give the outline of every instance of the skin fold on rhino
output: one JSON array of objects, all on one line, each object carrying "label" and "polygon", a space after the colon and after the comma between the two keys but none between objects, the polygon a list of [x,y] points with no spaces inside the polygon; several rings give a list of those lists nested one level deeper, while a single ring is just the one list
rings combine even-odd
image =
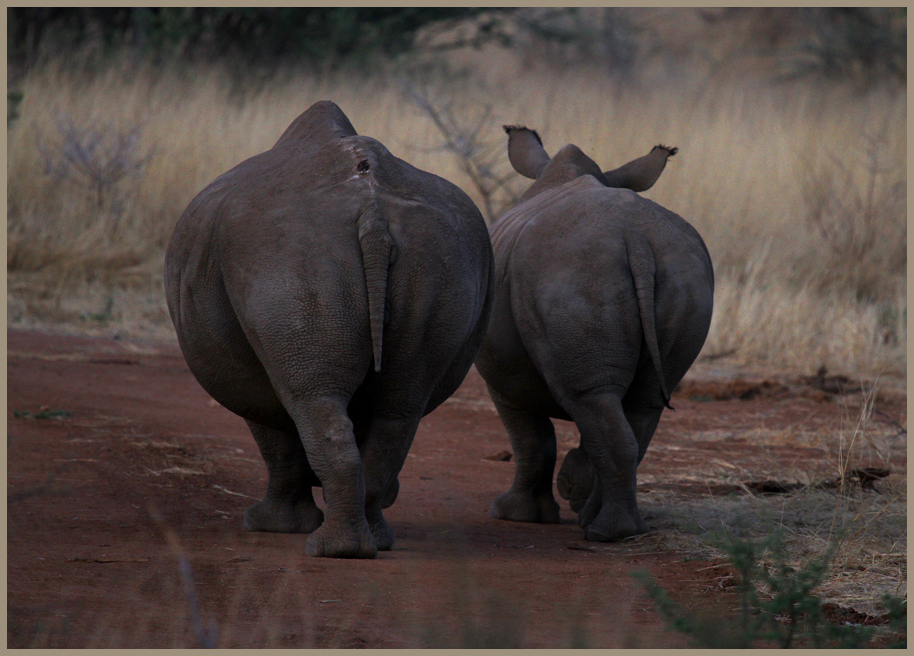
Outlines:
[{"label": "skin fold on rhino", "polygon": [[[167,303],[187,365],[203,388],[222,405],[246,420],[266,464],[269,479],[265,497],[244,512],[246,530],[310,533],[305,546],[308,555],[369,558],[392,547],[395,535],[381,513],[396,500],[399,474],[421,418],[447,399],[462,382],[479,348],[489,320],[494,288],[492,251],[484,219],[468,196],[449,182],[398,159],[375,139],[358,135],[340,108],[327,101],[317,103],[296,119],[270,150],[248,159],[215,180],[194,199],[178,221],[166,253],[165,274]],[[311,487],[322,485],[327,517],[315,504]]]},{"label": "skin fold on rhino", "polygon": [[476,362],[511,440],[516,464],[513,486],[492,503],[491,516],[507,520],[550,523],[559,522],[559,508],[553,496],[552,481],[557,452],[552,418],[575,421],[581,435],[580,447],[568,453],[556,481],[561,495],[570,501],[588,540],[613,541],[648,531],[636,503],[636,470],[648,447],[671,393],[700,352],[710,327],[713,301],[713,267],[700,235],[681,217],[635,193],[652,187],[676,149],[657,145],[649,154],[605,173],[575,145],[567,145],[550,159],[536,131],[507,125],[509,158],[516,171],[535,180],[516,205],[491,226],[497,284],[490,326]]}]

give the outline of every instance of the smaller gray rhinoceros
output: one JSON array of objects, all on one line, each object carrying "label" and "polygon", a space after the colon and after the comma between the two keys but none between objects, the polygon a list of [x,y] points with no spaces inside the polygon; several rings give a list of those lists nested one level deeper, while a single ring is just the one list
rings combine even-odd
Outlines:
[{"label": "smaller gray rhinoceros", "polygon": [[[305,549],[310,556],[371,557],[393,546],[394,534],[381,512],[397,498],[399,474],[421,418],[450,397],[468,372],[487,328],[494,288],[492,251],[483,217],[468,196],[450,182],[400,161],[375,139],[358,135],[342,111],[332,102],[318,102],[296,119],[270,150],[246,160],[211,183],[190,204],[178,222],[166,253],[165,274],[167,303],[187,365],[203,388],[218,402],[246,420],[267,466],[267,495],[244,512],[244,525],[247,530],[310,533]],[[323,486],[326,519],[312,497],[312,486]]]},{"label": "smaller gray rhinoceros", "polygon": [[536,180],[517,204],[491,226],[497,285],[491,323],[476,362],[511,440],[517,464],[512,488],[492,502],[493,517],[517,521],[558,523],[560,510],[553,496],[552,481],[557,452],[552,417],[575,422],[581,434],[580,448],[568,453],[557,481],[560,493],[571,501],[587,540],[612,541],[648,531],[636,504],[636,469],[645,454],[671,392],[697,357],[708,333],[713,305],[713,271],[709,254],[699,234],[680,217],[634,192],[651,188],[676,149],[657,146],[648,155],[605,173],[575,145],[567,145],[550,159],[536,131],[507,125],[509,158],[517,172]]}]

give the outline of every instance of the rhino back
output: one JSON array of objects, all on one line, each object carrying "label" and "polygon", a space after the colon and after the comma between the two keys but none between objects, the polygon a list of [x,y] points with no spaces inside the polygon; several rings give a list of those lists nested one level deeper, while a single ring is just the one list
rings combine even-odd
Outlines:
[{"label": "rhino back", "polygon": [[388,222],[395,246],[388,282],[389,322],[385,327],[385,365],[395,372],[416,371],[415,375],[397,377],[391,388],[391,394],[402,386],[412,387],[410,394],[420,396],[423,385],[434,389],[425,412],[430,411],[453,393],[465,376],[485,334],[494,290],[492,249],[485,223],[477,208],[462,190],[438,176],[418,170],[401,159],[379,168],[376,173],[380,206]]},{"label": "rhino back", "polygon": [[213,182],[194,199],[179,219],[167,249],[165,270],[166,298],[180,346],[190,369],[205,390],[223,405],[241,416],[283,430],[290,428],[291,422],[274,393],[267,374],[250,345],[232,308],[227,292],[222,265],[224,257],[217,244],[218,227],[226,211],[226,203],[239,176],[237,167]]},{"label": "rhino back", "polygon": [[583,176],[557,188],[546,191],[518,206],[504,216],[492,229],[493,246],[498,267],[510,267],[511,278],[541,272],[545,269],[575,269],[586,275],[596,261],[609,257],[617,259],[626,254],[625,241],[641,240],[649,244],[656,255],[658,270],[684,257],[699,263],[709,276],[713,276],[706,247],[696,230],[678,215],[630,190],[605,187],[590,176]]},{"label": "rhino back", "polygon": [[[498,285],[492,329],[481,354],[491,362],[482,363],[481,372],[499,357],[512,361],[514,368],[535,369],[545,381],[535,389],[567,387],[552,380],[557,374],[569,379],[574,388],[585,390],[605,382],[606,370],[620,371],[619,387],[624,388],[629,382],[622,373],[636,371],[639,348],[619,348],[619,344],[641,344],[642,327],[631,258],[650,251],[654,266],[656,314],[673,329],[682,316],[693,311],[689,306],[710,307],[713,275],[707,252],[697,232],[677,215],[629,190],[604,187],[588,175],[559,187],[542,193],[512,210],[492,228]],[[534,394],[525,381],[525,396]],[[494,372],[495,379],[506,377]]]},{"label": "rhino back", "polygon": [[[283,336],[271,333],[272,327],[288,321],[290,312],[317,322],[313,329],[333,332],[338,351],[364,353],[366,362],[372,357],[367,302],[357,223],[367,202],[375,202],[388,222],[394,244],[388,284],[390,323],[385,329],[385,362],[389,369],[416,359],[410,335],[442,336],[431,341],[441,358],[430,352],[427,367],[440,367],[478,326],[491,291],[491,249],[482,216],[466,195],[449,182],[409,166],[372,138],[348,135],[316,147],[285,137],[271,150],[245,161],[213,182],[191,204],[179,222],[168,253],[169,303],[187,359],[201,383],[216,399],[244,416],[229,390],[239,386],[219,381],[245,379],[247,385],[265,389],[260,406],[278,409],[263,363],[278,359],[269,357],[263,341],[280,342]],[[353,378],[346,386],[358,385],[366,372],[360,357],[328,377]],[[215,357],[209,351],[221,344],[231,346],[232,353],[221,352]],[[225,377],[226,365],[237,373]]]}]

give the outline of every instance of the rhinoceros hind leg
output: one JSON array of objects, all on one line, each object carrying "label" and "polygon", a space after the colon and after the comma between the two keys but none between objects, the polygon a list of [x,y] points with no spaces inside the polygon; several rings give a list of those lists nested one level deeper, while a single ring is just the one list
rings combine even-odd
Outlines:
[{"label": "rhinoceros hind leg", "polygon": [[509,435],[515,458],[515,476],[511,489],[494,500],[490,510],[491,517],[504,520],[541,523],[559,523],[559,507],[553,496],[552,481],[556,460],[556,442],[553,424],[548,417],[531,414],[513,407],[507,403],[490,387],[489,391],[501,419]]},{"label": "rhinoceros hind leg", "polygon": [[266,464],[268,473],[268,484],[265,498],[249,507],[244,514],[244,529],[251,531],[294,533],[311,533],[323,523],[323,513],[315,504],[312,493],[312,485],[320,485],[307,460],[304,449],[297,435],[265,426],[248,420],[248,424]]},{"label": "rhinoceros hind leg", "polygon": [[619,395],[608,393],[579,396],[570,411],[581,433],[581,444],[594,469],[595,481],[589,499],[579,513],[579,525],[585,529],[585,539],[604,542],[615,541],[648,532],[649,528],[640,516],[636,500],[636,470],[639,460],[639,443],[626,418]]},{"label": "rhinoceros hind leg", "polygon": [[556,486],[560,496],[568,501],[570,507],[575,513],[579,513],[589,499],[594,487],[594,473],[592,465],[583,450],[579,448],[573,448],[566,454],[556,479]]},{"label": "rhinoceros hind leg", "polygon": [[421,418],[421,406],[405,418],[396,418],[374,417],[361,449],[365,476],[365,515],[379,551],[392,550],[394,542],[394,531],[384,517],[382,510],[391,506],[396,500],[399,490],[398,474],[401,470]]},{"label": "rhinoceros hind leg", "polygon": [[530,495],[513,491],[509,491],[497,497],[493,502],[490,509],[490,514],[493,518],[513,521],[537,523],[559,523],[559,507],[554,498],[534,497]]},{"label": "rhinoceros hind leg", "polygon": [[385,493],[381,503],[381,508],[384,509],[391,507],[397,499],[399,491],[399,483],[398,478],[395,477]]},{"label": "rhinoceros hind leg", "polygon": [[312,497],[297,504],[292,505],[267,499],[262,500],[252,505],[245,511],[243,525],[246,530],[253,531],[287,533],[313,533],[323,522],[323,513],[315,504]]},{"label": "rhinoceros hind leg", "polygon": [[306,543],[306,552],[309,556],[343,558],[374,558],[377,554],[378,549],[374,538],[367,526],[357,528],[355,533],[350,526],[325,521],[323,525],[310,535]]},{"label": "rhinoceros hind leg", "polygon": [[377,547],[377,551],[387,551],[392,550],[395,539],[395,534],[393,529],[382,515],[379,515],[377,519],[373,521],[369,520],[369,526]]},{"label": "rhinoceros hind leg", "polygon": [[298,429],[307,459],[321,483],[326,510],[323,524],[311,534],[306,542],[306,553],[311,556],[345,558],[374,558],[377,553],[377,545],[365,517],[366,478],[351,421],[347,413],[348,399],[334,395],[309,399],[298,399],[287,407]]},{"label": "rhinoceros hind leg", "polygon": [[639,465],[643,459],[663,413],[663,407],[639,407],[626,403],[627,399],[622,401],[626,419],[634,434],[639,447],[638,460]]}]

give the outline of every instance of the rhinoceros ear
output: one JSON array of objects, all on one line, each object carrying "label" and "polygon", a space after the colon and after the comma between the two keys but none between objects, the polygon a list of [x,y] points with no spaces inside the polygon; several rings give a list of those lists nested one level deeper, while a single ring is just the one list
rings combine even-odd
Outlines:
[{"label": "rhinoceros ear", "polygon": [[532,179],[537,179],[551,159],[543,148],[539,135],[534,131],[522,126],[503,126],[509,137],[508,151],[510,163],[518,173]]},{"label": "rhinoceros ear", "polygon": [[618,168],[604,173],[610,187],[627,188],[637,192],[645,191],[653,186],[660,176],[668,159],[678,152],[678,148],[659,145],[653,148],[650,153],[634,160]]}]

